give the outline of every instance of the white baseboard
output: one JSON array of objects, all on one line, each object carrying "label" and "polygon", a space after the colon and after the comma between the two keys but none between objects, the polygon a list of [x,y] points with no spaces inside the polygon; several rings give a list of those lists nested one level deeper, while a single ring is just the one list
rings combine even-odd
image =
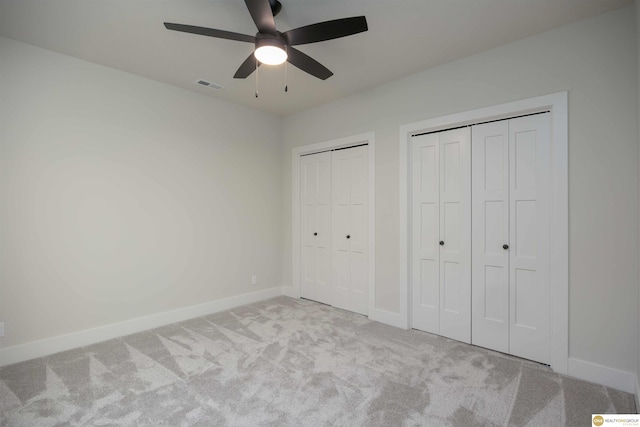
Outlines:
[{"label": "white baseboard", "polygon": [[[376,308],[372,309],[370,307],[368,317],[371,321],[375,321],[403,329],[408,329],[407,320],[402,317],[399,313],[395,313],[380,309]],[[293,287],[283,286],[282,290],[282,294],[289,297],[298,299],[299,297],[296,293]]]},{"label": "white baseboard", "polygon": [[282,289],[282,294],[289,297],[294,298],[299,298],[293,287],[287,286],[283,286]]},{"label": "white baseboard", "polygon": [[283,294],[283,287],[276,287],[187,307],[94,328],[15,346],[0,349],[0,367],[72,349],[147,330],[185,320],[272,298]]},{"label": "white baseboard", "polygon": [[584,380],[607,386],[619,390],[635,394],[638,380],[635,374],[601,365],[573,358],[568,358],[568,375]]},{"label": "white baseboard", "polygon": [[391,312],[384,310],[375,308],[372,310],[370,310],[369,319],[375,321],[403,329],[408,330],[408,325],[407,320],[405,316],[402,316],[398,313]]}]

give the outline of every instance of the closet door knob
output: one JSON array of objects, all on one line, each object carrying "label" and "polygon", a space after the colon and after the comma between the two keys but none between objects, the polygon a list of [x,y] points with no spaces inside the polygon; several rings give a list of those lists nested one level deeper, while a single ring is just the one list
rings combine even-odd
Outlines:
[{"label": "closet door knob", "polygon": [[444,241],[439,241],[439,245],[443,246],[444,245]]},{"label": "closet door knob", "polygon": [[350,239],[350,235],[347,235],[346,238],[349,239]]},{"label": "closet door knob", "polygon": [[316,235],[319,233],[315,232],[313,234],[314,236],[318,236]]},{"label": "closet door knob", "polygon": [[508,250],[509,249],[509,245],[505,244],[502,246],[504,250]]}]

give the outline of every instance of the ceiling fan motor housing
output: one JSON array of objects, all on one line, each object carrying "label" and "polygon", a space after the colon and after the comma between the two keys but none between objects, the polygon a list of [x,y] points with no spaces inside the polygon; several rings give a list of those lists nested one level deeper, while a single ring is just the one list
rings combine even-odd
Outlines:
[{"label": "ceiling fan motor housing", "polygon": [[257,49],[263,46],[270,46],[277,47],[281,49],[286,51],[287,42],[282,34],[272,34],[262,33],[258,32],[255,37],[255,48]]}]

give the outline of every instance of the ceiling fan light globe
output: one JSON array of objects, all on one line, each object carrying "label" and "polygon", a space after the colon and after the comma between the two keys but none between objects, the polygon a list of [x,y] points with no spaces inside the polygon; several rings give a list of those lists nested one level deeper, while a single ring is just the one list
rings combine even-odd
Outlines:
[{"label": "ceiling fan light globe", "polygon": [[268,65],[278,65],[284,63],[287,59],[288,56],[285,50],[277,46],[265,45],[266,46],[261,46],[256,49],[254,54],[256,58],[260,63]]}]

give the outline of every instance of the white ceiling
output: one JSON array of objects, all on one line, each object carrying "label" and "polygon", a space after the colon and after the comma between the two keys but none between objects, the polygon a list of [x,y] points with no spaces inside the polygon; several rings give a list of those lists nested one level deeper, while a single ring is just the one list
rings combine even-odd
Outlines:
[{"label": "white ceiling", "polygon": [[[165,30],[164,21],[209,27],[253,35],[257,32],[243,0],[0,0],[0,35],[197,92],[281,115],[287,115],[421,71],[462,57],[630,4],[631,0],[292,0],[281,0],[284,9],[276,18],[277,30],[284,31],[322,21],[365,14],[370,31],[349,37],[297,47],[334,72],[334,76],[323,82],[292,66],[288,67],[288,93],[284,92],[284,66],[261,67],[259,98],[255,99],[255,73],[245,80],[232,79],[236,69],[253,50],[253,44],[211,38]],[[222,85],[226,88],[217,92],[195,85],[197,79],[205,79]]]}]

